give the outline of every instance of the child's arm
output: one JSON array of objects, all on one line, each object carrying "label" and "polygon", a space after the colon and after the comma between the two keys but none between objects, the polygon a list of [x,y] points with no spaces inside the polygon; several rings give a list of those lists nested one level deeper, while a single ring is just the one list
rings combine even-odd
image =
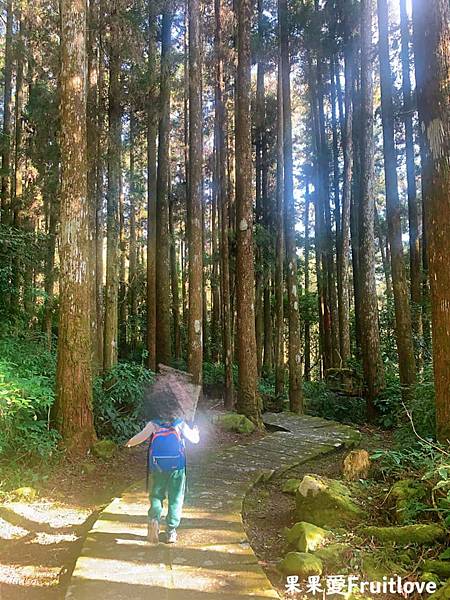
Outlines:
[{"label": "child's arm", "polygon": [[184,421],[181,426],[181,430],[182,434],[186,439],[192,443],[197,444],[199,441],[199,431],[197,425],[192,428],[188,426]]},{"label": "child's arm", "polygon": [[128,441],[124,446],[129,447],[135,446],[147,440],[156,429],[155,425],[150,421],[142,430]]}]

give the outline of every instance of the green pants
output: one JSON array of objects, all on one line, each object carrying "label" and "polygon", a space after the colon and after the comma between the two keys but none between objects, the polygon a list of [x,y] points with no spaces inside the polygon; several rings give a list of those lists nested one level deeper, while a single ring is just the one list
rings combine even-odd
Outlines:
[{"label": "green pants", "polygon": [[176,529],[180,523],[185,491],[186,475],[184,469],[180,469],[170,472],[152,472],[151,477],[149,491],[149,497],[151,505],[148,514],[148,519],[157,519],[159,522],[163,508],[163,503],[167,494],[168,500],[168,512],[166,520],[168,529]]}]

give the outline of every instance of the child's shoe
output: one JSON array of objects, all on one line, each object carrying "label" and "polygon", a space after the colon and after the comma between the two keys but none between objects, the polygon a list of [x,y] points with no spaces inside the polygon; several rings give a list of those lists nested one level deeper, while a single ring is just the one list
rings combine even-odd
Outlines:
[{"label": "child's shoe", "polygon": [[149,543],[157,544],[159,541],[159,522],[155,519],[151,519],[148,524],[148,526],[147,539]]},{"label": "child's shoe", "polygon": [[170,544],[176,543],[177,539],[177,534],[176,529],[169,529],[167,532],[167,543]]}]

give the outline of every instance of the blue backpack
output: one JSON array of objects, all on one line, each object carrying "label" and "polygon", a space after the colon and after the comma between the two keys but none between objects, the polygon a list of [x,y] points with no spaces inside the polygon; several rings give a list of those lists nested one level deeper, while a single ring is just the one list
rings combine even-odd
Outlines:
[{"label": "blue backpack", "polygon": [[176,426],[183,422],[180,418],[171,423],[163,423],[159,421],[153,422],[158,426],[158,430],[153,434],[149,445],[148,456],[148,466],[150,471],[169,472],[180,469],[184,469],[186,466],[185,447],[184,442],[179,431]]}]

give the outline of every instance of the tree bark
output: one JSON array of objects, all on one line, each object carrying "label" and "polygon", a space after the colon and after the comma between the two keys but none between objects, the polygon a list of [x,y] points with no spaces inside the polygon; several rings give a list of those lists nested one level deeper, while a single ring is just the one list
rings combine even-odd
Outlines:
[{"label": "tree bark", "polygon": [[404,260],[400,212],[401,208],[398,192],[397,163],[397,155],[394,136],[394,119],[392,91],[392,76],[389,57],[388,10],[387,0],[378,0],[379,57],[380,63],[381,96],[382,114],[386,205],[389,243],[391,251],[391,263],[395,316],[395,329],[399,366],[399,372],[403,399],[408,405],[411,399],[412,389],[416,381],[416,372],[408,289]]},{"label": "tree bark", "polygon": [[239,392],[237,400],[237,410],[253,421],[258,428],[262,428],[261,413],[257,384],[256,340],[255,329],[255,283],[253,255],[252,173],[250,102],[251,76],[251,56],[250,45],[252,6],[251,0],[237,0],[236,5],[238,60],[237,67],[236,96],[236,129],[235,133],[236,155],[236,216],[237,228],[236,251],[237,352],[239,375]]},{"label": "tree bark", "polygon": [[286,0],[278,0],[278,11],[280,39],[282,89],[283,109],[283,144],[284,166],[284,188],[286,255],[287,269],[286,282],[288,290],[288,307],[289,341],[288,359],[289,363],[289,395],[290,411],[298,413],[303,413],[303,402],[301,368],[300,327],[298,292],[297,261],[295,227],[295,207],[293,189],[292,129],[291,116],[290,69],[289,42],[288,13]]},{"label": "tree bark", "polygon": [[304,363],[304,377],[305,381],[310,381],[311,377],[311,325],[309,315],[309,304],[310,282],[309,264],[310,260],[310,234],[309,230],[310,196],[309,181],[306,179],[305,192],[305,207],[304,216],[305,238],[305,247],[304,251],[305,265],[305,285],[304,283],[305,296],[308,301],[307,313],[304,319],[304,352],[305,356]]},{"label": "tree bark", "polygon": [[104,353],[104,370],[108,371],[117,363],[118,355],[118,303],[119,281],[119,231],[120,227],[119,216],[121,162],[121,126],[120,75],[121,61],[116,41],[120,33],[118,9],[119,11],[118,0],[111,3],[111,40],[109,46],[109,80],[108,103],[108,119],[109,123],[108,140],[107,227],[106,281],[105,298]]},{"label": "tree bark", "polygon": [[216,26],[215,35],[216,65],[216,102],[217,144],[218,188],[218,203],[221,214],[220,250],[221,260],[222,322],[223,360],[225,367],[225,395],[224,400],[225,408],[231,410],[234,406],[234,391],[232,366],[233,362],[232,347],[232,323],[230,289],[230,271],[229,238],[230,232],[229,219],[229,201],[227,171],[228,154],[226,140],[226,114],[224,98],[224,53],[222,33],[222,14],[223,8],[221,0],[215,0],[215,22]]},{"label": "tree bark", "polygon": [[55,412],[57,425],[69,453],[85,454],[95,439],[92,410],[92,389],[90,323],[90,288],[87,177],[86,85],[87,79],[86,34],[86,4],[84,0],[61,0],[61,65],[60,80],[61,96],[60,111],[61,133],[61,221],[60,244],[60,303]]},{"label": "tree bark", "polygon": [[[410,76],[409,31],[409,22],[406,7],[406,0],[400,0],[401,32],[402,89],[403,97],[403,114],[405,130],[405,139],[406,161],[409,228],[410,272],[412,324],[414,334],[420,338],[422,334],[421,305],[422,301],[421,290],[421,269],[419,223],[415,166],[413,115],[414,110]],[[418,345],[416,344],[416,351],[419,356]]]},{"label": "tree bark", "polygon": [[284,356],[285,352],[284,343],[284,259],[285,255],[284,232],[284,172],[283,167],[284,163],[283,148],[283,107],[282,92],[281,59],[279,55],[278,65],[277,108],[277,129],[276,150],[277,154],[276,167],[276,235],[275,262],[275,391],[277,398],[282,398],[285,386],[285,361]]},{"label": "tree bark", "polygon": [[154,4],[150,1],[148,21],[149,25],[148,46],[148,69],[149,87],[147,103],[147,216],[147,295],[146,299],[147,309],[147,340],[148,366],[152,371],[156,371],[156,204],[157,186],[156,153],[157,124],[158,116],[156,107],[157,101],[156,79],[155,75],[156,67],[156,17]]},{"label": "tree bark", "polygon": [[98,37],[99,19],[99,2],[94,0],[89,3],[88,20],[89,24],[88,35],[88,79],[87,102],[87,140],[89,227],[90,246],[89,261],[91,289],[91,346],[93,374],[98,373],[104,365],[99,361],[98,328],[99,321],[97,313],[97,279],[96,275],[97,261],[96,251],[97,243],[97,234],[96,227],[97,213],[98,153],[98,109],[99,105],[98,90],[99,60],[99,41]]},{"label": "tree bark", "polygon": [[188,369],[192,373],[194,382],[201,384],[202,380],[203,350],[202,328],[203,320],[203,283],[202,190],[202,119],[200,29],[200,0],[189,0],[188,4],[189,16],[189,181],[188,212],[189,224],[188,228],[189,256],[189,302],[188,325]]},{"label": "tree bark", "polygon": [[2,168],[1,191],[1,222],[5,223],[9,223],[11,218],[10,209],[11,175],[10,171],[11,167],[11,113],[12,79],[13,57],[12,47],[13,39],[13,0],[7,0],[6,9],[7,13],[6,18],[5,46],[4,67],[4,86],[3,109],[3,139],[1,159]]},{"label": "tree bark", "polygon": [[137,288],[138,266],[137,239],[136,214],[138,211],[136,181],[137,175],[136,171],[137,137],[137,125],[134,107],[130,107],[130,124],[129,173],[129,206],[130,222],[129,261],[128,294],[129,299],[128,306],[129,340],[130,350],[132,355],[137,345],[137,322],[138,292]]},{"label": "tree bark", "polygon": [[436,413],[436,423],[437,439],[444,444],[450,440],[450,301],[450,272],[449,268],[450,230],[450,95],[449,91],[450,69],[450,7],[447,0],[437,0],[431,4],[413,1],[414,40],[416,61],[417,98],[420,124],[423,135],[425,162],[423,166],[425,222],[428,250],[428,264],[430,281]]},{"label": "tree bark", "polygon": [[352,132],[353,110],[352,96],[353,82],[353,50],[351,42],[348,38],[344,49],[345,73],[345,82],[344,103],[345,107],[344,126],[342,133],[342,146],[344,161],[343,170],[342,213],[340,223],[339,241],[340,251],[337,259],[338,279],[339,283],[338,294],[340,346],[340,350],[342,365],[346,365],[351,355],[350,328],[349,303],[349,266],[350,230],[351,189],[353,170],[353,153]]},{"label": "tree bark", "polygon": [[359,256],[361,307],[360,321],[361,327],[361,343],[368,419],[373,421],[377,412],[375,403],[377,397],[384,385],[384,371],[381,359],[375,274],[374,230],[374,197],[373,190],[374,168],[373,119],[373,84],[372,29],[373,0],[362,0],[361,5],[361,142],[360,150],[361,154],[361,187],[359,217]]},{"label": "tree bark", "polygon": [[169,364],[171,359],[170,300],[169,215],[168,189],[169,181],[170,110],[171,76],[171,35],[173,14],[167,5],[162,15],[162,29],[160,95],[160,111],[158,145],[157,187],[156,208],[156,363]]}]

